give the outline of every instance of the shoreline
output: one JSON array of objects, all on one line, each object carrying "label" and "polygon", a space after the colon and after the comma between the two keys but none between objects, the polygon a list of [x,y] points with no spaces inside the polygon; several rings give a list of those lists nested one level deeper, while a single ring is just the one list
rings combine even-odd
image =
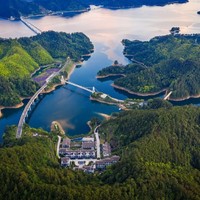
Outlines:
[{"label": "shoreline", "polygon": [[122,90],[129,93],[130,94],[131,94],[144,97],[153,96],[154,96],[166,91],[168,89],[166,88],[161,90],[157,92],[147,93],[143,94],[143,93],[134,92],[130,90],[120,86],[118,86],[113,83],[112,82],[111,86],[117,89]]},{"label": "shoreline", "polygon": [[[74,9],[51,11],[53,12],[39,12],[35,14],[30,14],[23,16],[24,15],[20,15],[20,17],[16,17],[15,15],[14,20],[10,19],[12,17],[10,16],[9,18],[4,16],[0,16],[0,18],[11,21],[19,21],[21,16],[22,17],[26,19],[27,19],[39,17],[54,16],[59,15],[61,16],[68,13],[76,13],[80,14],[86,12],[88,12],[92,10],[89,5],[84,8],[75,10]],[[189,0],[185,0],[183,1],[177,0],[179,1],[171,1],[164,3],[150,4],[146,3],[148,4],[131,5],[127,6],[126,5],[112,6],[96,5],[99,6],[100,6],[100,8],[112,10],[126,9],[139,8],[143,6],[147,6],[151,7],[156,6],[161,6],[172,5],[177,3],[178,4],[183,4],[189,2]],[[199,11],[197,11],[197,14],[199,14]]]},{"label": "shoreline", "polygon": [[[129,94],[133,94],[138,96],[145,97],[154,96],[166,91],[167,91],[167,88],[157,92],[151,93],[142,94],[142,93],[133,92],[125,88],[118,86],[114,84],[111,84],[112,87],[116,88],[129,93]],[[200,98],[200,94],[196,94],[198,95],[193,95],[181,98],[175,98],[177,99],[171,98],[167,99],[170,101],[179,102],[185,101],[191,99],[195,99]]]},{"label": "shoreline", "polygon": [[104,113],[102,113],[98,112],[97,114],[101,116],[106,120],[109,120],[111,117],[112,116]]},{"label": "shoreline", "polygon": [[54,127],[53,126],[57,125],[59,129],[61,135],[65,135],[65,132],[63,128],[59,122],[55,120],[56,121],[52,121],[51,126],[51,131],[54,131]]},{"label": "shoreline", "polygon": [[188,96],[187,97],[174,99],[175,98],[169,98],[169,101],[179,102],[184,101],[191,99],[195,99],[200,98],[200,94],[196,95]]},{"label": "shoreline", "polygon": [[124,74],[109,74],[107,75],[98,76],[97,74],[96,78],[99,79],[108,78],[108,77],[121,76],[126,77],[126,75]]},{"label": "shoreline", "polygon": [[[0,118],[4,116],[3,115],[2,110],[7,109],[16,109],[21,107],[25,104],[22,102],[13,106],[0,106]],[[24,99],[26,98],[21,98]]]},{"label": "shoreline", "polygon": [[[16,109],[21,107],[25,104],[22,102],[13,106],[0,106],[0,118],[4,117],[3,116],[2,110],[7,109]],[[58,86],[65,85],[61,83],[53,85],[53,87],[46,91],[44,91],[40,94],[46,94],[50,93],[55,90]],[[79,63],[74,63],[70,69],[69,70],[68,75],[65,79],[65,80],[69,79],[71,75],[76,67],[76,65]],[[19,99],[23,100],[25,99],[29,99],[32,97],[22,97]]]}]

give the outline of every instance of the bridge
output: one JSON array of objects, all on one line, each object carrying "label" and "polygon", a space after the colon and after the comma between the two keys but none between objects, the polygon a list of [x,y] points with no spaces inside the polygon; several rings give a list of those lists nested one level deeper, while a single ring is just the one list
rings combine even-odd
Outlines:
[{"label": "bridge", "polygon": [[35,93],[29,101],[27,105],[25,107],[19,121],[17,129],[16,136],[17,139],[21,138],[23,127],[23,126],[25,122],[27,116],[28,118],[28,113],[31,109],[31,107],[38,98],[38,97],[47,86],[51,79],[57,75],[61,72],[62,68],[57,72],[55,72],[49,76],[46,80],[46,81],[42,87]]},{"label": "bridge", "polygon": [[168,100],[170,96],[172,93],[172,91],[169,92],[169,93],[165,95],[164,100]]},{"label": "bridge", "polygon": [[74,83],[69,81],[66,81],[67,84],[74,86],[78,88],[82,89],[91,93],[95,93],[96,92],[95,87],[92,87],[92,90],[88,88]]},{"label": "bridge", "polygon": [[28,22],[22,17],[20,17],[21,22],[25,24],[28,28],[36,34],[40,34],[43,32],[41,30],[29,22]]},{"label": "bridge", "polygon": [[[27,105],[26,105],[22,114],[19,121],[17,129],[16,138],[21,138],[23,127],[23,126],[25,122],[27,116],[28,118],[28,113],[31,109],[31,107],[38,98],[39,94],[43,93],[42,92],[47,86],[50,80],[54,77],[59,74],[62,69],[57,72],[54,72],[52,75],[47,78],[45,83],[32,97],[29,101]],[[82,89],[91,93],[93,93],[95,92],[95,88],[93,87],[92,86],[92,90],[88,88],[82,86],[71,82],[69,81],[64,82],[68,84]],[[63,83],[62,79],[61,82]],[[63,77],[62,78],[63,80]]]}]

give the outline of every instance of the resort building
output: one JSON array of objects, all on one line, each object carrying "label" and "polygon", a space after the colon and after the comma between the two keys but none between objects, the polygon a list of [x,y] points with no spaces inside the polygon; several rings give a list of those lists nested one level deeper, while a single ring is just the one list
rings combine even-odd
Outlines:
[{"label": "resort building", "polygon": [[59,151],[60,156],[64,156],[69,158],[72,159],[94,159],[96,158],[96,154],[94,150],[69,150],[66,148],[61,148]]},{"label": "resort building", "polygon": [[70,148],[70,146],[71,140],[68,138],[64,138],[62,142],[62,148]]},{"label": "resort building", "polygon": [[66,167],[70,166],[70,158],[66,157],[62,157],[64,158],[61,158],[61,166]]},{"label": "resort building", "polygon": [[103,144],[101,149],[100,148],[100,143],[99,145],[99,149],[101,150],[101,154],[103,155],[104,159],[98,160],[97,157],[97,144],[95,141],[95,137],[85,137],[79,140],[71,140],[68,138],[64,138],[60,146],[59,151],[59,155],[61,158],[61,166],[63,167],[76,166],[72,168],[75,170],[79,170],[83,171],[87,173],[94,173],[96,169],[97,170],[101,170],[99,171],[105,170],[107,166],[114,164],[119,161],[120,157],[118,156],[114,156],[110,157],[111,155],[111,149],[110,145],[107,141]]},{"label": "resort building", "polygon": [[121,157],[114,155],[116,156],[109,157],[111,158],[107,158],[100,160],[96,161],[96,169],[101,170],[106,169],[106,167],[107,167],[118,162],[120,158]]}]

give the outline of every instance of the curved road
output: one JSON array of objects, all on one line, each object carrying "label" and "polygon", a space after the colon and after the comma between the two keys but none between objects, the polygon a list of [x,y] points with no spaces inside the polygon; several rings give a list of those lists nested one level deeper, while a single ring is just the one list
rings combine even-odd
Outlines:
[{"label": "curved road", "polygon": [[99,158],[100,159],[101,158],[100,149],[100,142],[99,135],[97,130],[100,125],[98,125],[94,130],[94,134],[96,138],[96,142],[97,156],[97,160]]}]

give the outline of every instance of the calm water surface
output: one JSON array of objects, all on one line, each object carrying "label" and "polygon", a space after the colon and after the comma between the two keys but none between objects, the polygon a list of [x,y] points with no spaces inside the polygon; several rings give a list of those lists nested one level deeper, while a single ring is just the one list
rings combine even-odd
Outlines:
[{"label": "calm water surface", "polygon": [[[98,90],[120,99],[124,99],[128,97],[137,97],[117,90],[111,87],[112,80],[100,81],[95,78],[96,74],[100,69],[109,65],[115,60],[126,65],[129,61],[122,55],[123,47],[120,41],[125,38],[131,39],[148,40],[157,35],[163,35],[168,34],[170,28],[174,26],[179,26],[182,33],[200,33],[200,16],[196,14],[200,7],[200,1],[196,0],[191,0],[189,3],[168,5],[163,7],[149,7],[145,6],[138,8],[119,10],[98,9],[72,17],[48,16],[41,18],[33,18],[27,20],[43,31],[51,30],[69,32],[83,32],[90,37],[95,47],[95,50],[90,59],[84,62],[81,68],[76,68],[70,79],[71,81],[87,87],[95,86]],[[74,135],[89,132],[89,129],[86,123],[91,117],[98,116],[100,112],[108,114],[119,111],[117,107],[93,102],[89,101],[89,95],[87,92],[72,86],[66,85],[43,97],[37,105],[31,115],[28,122],[32,127],[41,127],[47,130],[50,130],[50,125],[53,120],[58,120],[69,134]],[[0,37],[9,38],[28,36],[34,35],[29,29],[20,22],[13,22],[5,20],[0,20]],[[12,124],[17,124],[23,108],[17,109],[7,109],[3,111],[4,116],[0,121],[0,134],[2,134],[6,126]],[[187,104],[191,103],[200,104],[200,99],[183,102],[182,104]]]}]

